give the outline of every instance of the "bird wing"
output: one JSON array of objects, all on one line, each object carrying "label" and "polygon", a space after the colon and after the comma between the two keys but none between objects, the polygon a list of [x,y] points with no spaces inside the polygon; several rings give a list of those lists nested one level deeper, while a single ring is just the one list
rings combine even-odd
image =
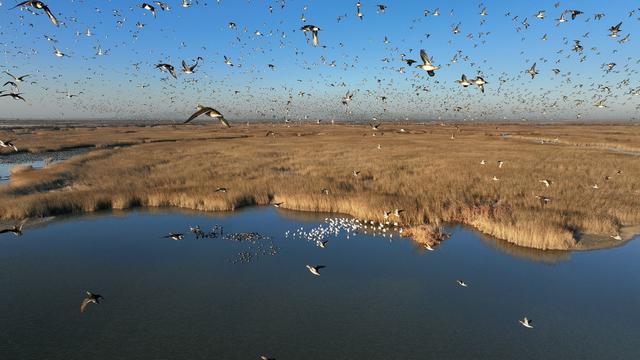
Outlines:
[{"label": "bird wing", "polygon": [[222,116],[220,118],[221,123],[225,125],[226,127],[230,127],[230,125],[226,119]]},{"label": "bird wing", "polygon": [[428,55],[424,49],[423,48],[420,52],[420,55],[425,65],[427,64],[431,64],[431,61]]},{"label": "bird wing", "polygon": [[0,229],[0,234],[1,234],[5,233],[10,232],[13,230],[11,229],[2,229],[1,231]]},{"label": "bird wing", "polygon": [[197,111],[188,118],[184,123],[185,124],[189,122],[197,117],[201,115],[212,111],[213,109],[209,107],[203,107]]},{"label": "bird wing", "polygon": [[16,5],[11,9],[13,9],[24,6],[27,5],[25,6],[29,6],[31,5],[31,1],[25,1]]},{"label": "bird wing", "polygon": [[189,67],[183,59],[182,62],[182,66],[184,71],[189,71],[190,69]]},{"label": "bird wing", "polygon": [[82,302],[80,307],[80,311],[83,313],[86,307],[92,300],[88,298],[85,298]]},{"label": "bird wing", "polygon": [[46,5],[43,5],[43,9],[49,18],[56,27],[57,25],[58,27],[59,23],[57,19]]}]

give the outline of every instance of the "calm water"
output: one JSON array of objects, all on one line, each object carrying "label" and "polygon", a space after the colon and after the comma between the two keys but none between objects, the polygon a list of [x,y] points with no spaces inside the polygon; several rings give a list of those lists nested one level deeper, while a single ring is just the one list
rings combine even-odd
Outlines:
[{"label": "calm water", "polygon": [[[287,230],[310,229],[322,223],[325,216],[286,212],[270,208],[258,208],[222,215],[168,211],[144,211],[58,219],[46,225],[27,229],[21,238],[0,234],[0,322],[3,326],[0,359],[257,359],[261,353],[278,359],[454,359],[475,358],[498,359],[640,359],[640,240],[615,249],[581,253],[546,253],[520,249],[481,237],[466,228],[453,229],[453,236],[434,252],[426,252],[407,239],[365,235],[333,237],[325,250],[308,241],[283,236]],[[254,231],[272,237],[259,245],[216,238],[196,240],[189,234],[182,242],[160,238],[171,231],[184,231],[196,223],[207,229],[221,223],[226,233]],[[106,301],[80,314],[78,309],[86,288],[102,294]],[[245,262],[237,262],[240,254],[266,248],[277,248],[276,255],[264,254]],[[304,264],[325,264],[320,277],[311,276]],[[522,328],[517,320],[526,315],[534,320],[535,329]],[[464,279],[470,287],[458,287],[455,279]]]},{"label": "calm water", "polygon": [[11,170],[16,166],[31,166],[35,169],[42,168],[49,164],[51,164],[68,159],[74,156],[82,154],[95,149],[94,147],[82,147],[71,149],[58,151],[39,153],[15,152],[6,152],[0,156],[0,184],[6,183],[10,180]]}]

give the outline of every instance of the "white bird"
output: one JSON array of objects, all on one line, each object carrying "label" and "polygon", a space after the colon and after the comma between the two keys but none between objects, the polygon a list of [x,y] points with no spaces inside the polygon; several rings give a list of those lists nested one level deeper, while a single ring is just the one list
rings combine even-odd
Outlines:
[{"label": "white bird", "polygon": [[468,285],[462,280],[457,280],[458,285],[460,285],[462,287],[468,287]]},{"label": "white bird", "polygon": [[319,270],[323,268],[325,268],[325,266],[321,265],[312,266],[310,265],[306,265],[307,269],[314,275],[316,276],[320,276],[320,274]]},{"label": "white bird", "polygon": [[415,65],[417,66],[415,67],[426,71],[429,76],[435,76],[435,70],[441,69],[439,68],[441,67],[433,65],[432,61],[429,57],[425,50],[421,49],[420,54],[423,64],[419,65]]},{"label": "white bird", "polygon": [[17,153],[18,149],[12,142],[12,140],[5,140],[7,141],[0,140],[0,147],[9,148],[13,148]]},{"label": "white bird", "polygon": [[523,326],[527,328],[533,328],[533,321],[529,319],[526,317],[525,317],[521,320],[519,320],[519,323]]}]

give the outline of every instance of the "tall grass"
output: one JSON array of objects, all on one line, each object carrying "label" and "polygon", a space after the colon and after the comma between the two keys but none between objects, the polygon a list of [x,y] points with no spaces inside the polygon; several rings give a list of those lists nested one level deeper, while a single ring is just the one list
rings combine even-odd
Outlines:
[{"label": "tall grass", "polygon": [[[458,222],[472,226],[485,233],[518,245],[541,249],[577,249],[582,233],[607,236],[619,233],[623,226],[640,224],[640,157],[609,151],[609,147],[632,149],[632,143],[640,144],[640,126],[567,125],[563,126],[505,125],[463,125],[459,128],[435,125],[383,125],[375,137],[369,127],[349,125],[294,125],[290,127],[261,124],[221,130],[218,126],[172,126],[45,130],[15,135],[15,143],[29,151],[43,151],[87,144],[103,148],[39,170],[20,171],[14,174],[9,185],[0,188],[0,219],[46,216],[72,212],[85,212],[108,208],[123,209],[140,206],[169,206],[210,211],[232,210],[242,206],[284,201],[283,207],[294,210],[340,212],[364,219],[383,221],[384,211],[403,209],[400,219],[390,219],[408,225],[443,222]],[[541,144],[518,136],[567,139],[567,143]],[[551,198],[550,204],[542,205],[536,194]],[[538,181],[544,178],[554,181],[548,189]],[[127,143],[134,146],[115,148],[106,147]],[[577,144],[609,144],[605,146],[575,146]],[[277,136],[265,136],[267,130],[275,131]],[[216,192],[217,187],[226,187],[228,192]],[[503,167],[498,169],[497,160],[505,161]],[[504,138],[500,133],[510,133],[512,138]],[[452,131],[456,133],[455,141],[450,139]],[[590,188],[597,183],[600,189]]]}]

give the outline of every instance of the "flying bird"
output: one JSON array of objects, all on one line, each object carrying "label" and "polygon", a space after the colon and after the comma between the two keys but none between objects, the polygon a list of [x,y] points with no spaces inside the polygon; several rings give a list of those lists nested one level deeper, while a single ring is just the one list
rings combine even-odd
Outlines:
[{"label": "flying bird", "polygon": [[308,265],[306,265],[307,268],[313,275],[320,276],[320,274],[319,270],[326,267],[327,266],[319,265],[314,266]]},{"label": "flying bird", "polygon": [[435,70],[437,70],[441,67],[433,65],[432,61],[429,57],[425,50],[421,50],[420,53],[421,58],[423,62],[424,63],[420,65],[416,65],[416,68],[418,68],[426,71],[428,75],[432,77],[435,76]]},{"label": "flying bird", "polygon": [[53,14],[47,5],[41,1],[25,1],[21,3],[20,3],[13,7],[13,8],[22,7],[32,7],[39,10],[43,10],[55,26],[59,26],[59,22],[55,16]]},{"label": "flying bird", "polygon": [[23,226],[27,221],[29,219],[24,219],[18,224],[10,228],[7,228],[0,230],[0,234],[7,233],[12,233],[16,236],[20,236],[24,234],[22,230]]},{"label": "flying bird", "polygon": [[318,46],[319,42],[318,35],[318,31],[322,30],[318,27],[314,25],[304,25],[301,29],[304,33],[311,32],[312,36],[312,40],[313,46]]},{"label": "flying bird", "polygon": [[80,312],[84,312],[88,304],[99,304],[101,299],[103,299],[102,295],[91,293],[93,292],[87,291],[86,292],[86,296],[83,300],[80,307]]},{"label": "flying bird", "polygon": [[188,123],[197,117],[201,115],[206,115],[212,118],[216,119],[216,118],[220,120],[222,124],[226,127],[230,127],[229,123],[220,112],[211,107],[207,107],[200,105],[197,106],[197,111],[190,116],[184,123],[184,124]]}]

